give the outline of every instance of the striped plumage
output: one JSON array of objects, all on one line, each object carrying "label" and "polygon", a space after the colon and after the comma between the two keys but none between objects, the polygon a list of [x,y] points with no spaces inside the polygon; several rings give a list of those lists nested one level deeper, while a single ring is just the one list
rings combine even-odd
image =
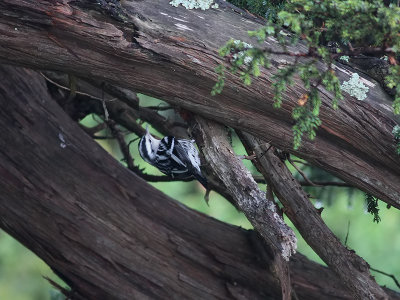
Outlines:
[{"label": "striped plumage", "polygon": [[158,168],[161,172],[174,178],[184,179],[193,176],[205,187],[207,187],[207,180],[202,174],[200,168],[200,160],[198,152],[194,145],[194,141],[181,139],[177,139],[172,136],[166,136],[160,140],[153,138],[146,128],[146,134],[141,139],[139,143],[139,153],[144,160],[150,164]]}]

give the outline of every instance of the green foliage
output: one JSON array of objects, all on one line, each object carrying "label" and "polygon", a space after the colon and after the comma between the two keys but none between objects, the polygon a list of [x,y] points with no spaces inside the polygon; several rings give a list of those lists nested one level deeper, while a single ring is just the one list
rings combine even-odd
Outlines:
[{"label": "green foliage", "polygon": [[398,65],[396,66],[392,66],[389,70],[389,74],[385,79],[388,87],[391,88],[395,88],[396,92],[395,99],[393,103],[393,107],[395,114],[400,114],[400,66]]},{"label": "green foliage", "polygon": [[0,299],[11,300],[50,300],[53,287],[43,276],[48,277],[65,288],[65,284],[54,274],[50,268],[33,253],[20,244],[5,232],[0,229]]},{"label": "green foliage", "polygon": [[[340,59],[345,60],[361,54],[387,56],[391,65],[390,72],[385,79],[388,86],[396,89],[396,94],[393,104],[395,114],[400,114],[400,66],[397,59],[400,55],[400,8],[393,3],[386,7],[383,1],[341,0],[330,0],[317,2],[310,0],[291,0],[282,5],[285,1],[271,2],[238,0],[231,2],[254,13],[266,14],[267,7],[276,9],[275,18],[270,18],[266,25],[260,29],[249,33],[250,37],[255,37],[260,44],[255,47],[241,41],[230,40],[220,51],[220,55],[227,58],[230,62],[230,66],[224,70],[219,68],[219,80],[213,91],[213,95],[222,91],[225,70],[239,75],[246,85],[251,84],[252,77],[259,76],[261,67],[269,68],[270,62],[269,56],[273,54],[286,56],[290,58],[290,64],[280,67],[273,77],[274,107],[279,108],[282,102],[282,96],[293,82],[293,77],[298,76],[308,90],[307,99],[303,94],[298,102],[298,106],[293,109],[292,116],[296,122],[293,128],[295,149],[299,148],[303,134],[307,134],[311,140],[316,136],[316,131],[321,122],[318,117],[320,98],[317,91],[320,84],[333,94],[332,107],[336,109],[344,91],[360,100],[367,98],[368,88],[358,83],[356,76],[342,86],[334,71],[334,63]],[[269,37],[275,38],[281,46],[282,50],[264,48],[262,44]],[[291,50],[301,39],[308,49],[300,53]],[[322,61],[326,67],[317,67],[317,61]],[[290,33],[285,33],[281,28],[286,28]]]},{"label": "green foliage", "polygon": [[252,13],[272,20],[276,19],[278,12],[283,8],[286,1],[282,0],[269,1],[263,0],[227,0],[231,3]]},{"label": "green foliage", "polygon": [[393,133],[396,144],[396,152],[399,156],[400,154],[400,127],[399,125],[395,125],[397,126],[394,126],[392,133]]},{"label": "green foliage", "polygon": [[[260,66],[269,67],[269,60],[265,57],[260,49],[255,48],[250,44],[239,40],[235,40],[231,39],[231,40],[227,42],[225,46],[220,49],[219,54],[224,57],[225,56],[229,56],[231,60],[231,65],[229,70],[232,74],[239,73],[240,77],[244,83],[244,84],[249,85],[251,84],[251,76],[256,76],[256,77],[260,75]],[[218,80],[211,93],[213,95],[217,94],[221,92],[224,85],[225,72],[226,70],[223,66],[219,65],[216,69],[218,76]]]},{"label": "green foliage", "polygon": [[221,93],[223,89],[225,81],[225,67],[222,65],[218,65],[215,70],[218,75],[218,79],[211,92],[212,95],[215,96],[217,94]]},{"label": "green foliage", "polygon": [[293,109],[292,116],[296,123],[293,127],[294,141],[294,148],[296,149],[300,146],[302,137],[306,132],[311,140],[315,138],[316,134],[316,129],[320,126],[321,122],[318,116],[321,102],[318,92],[316,88],[312,88],[306,103],[305,105],[300,105]]},{"label": "green foliage", "polygon": [[52,289],[50,292],[50,300],[65,300],[67,299],[63,293],[58,290]]},{"label": "green foliage", "polygon": [[379,213],[378,201],[379,199],[370,194],[366,193],[365,195],[365,199],[367,207],[367,212],[373,215],[374,218],[373,219],[374,222],[379,223],[381,220]]}]

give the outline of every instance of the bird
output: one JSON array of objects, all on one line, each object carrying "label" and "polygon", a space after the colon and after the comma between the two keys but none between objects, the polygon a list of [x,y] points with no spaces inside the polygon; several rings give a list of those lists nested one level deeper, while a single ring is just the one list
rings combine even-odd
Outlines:
[{"label": "bird", "polygon": [[201,165],[198,151],[194,144],[194,140],[178,139],[173,136],[165,136],[160,140],[152,136],[149,131],[148,127],[146,127],[146,133],[141,138],[138,145],[139,153],[143,160],[159,169],[163,173],[173,178],[184,179],[194,176],[207,190],[207,180],[201,171],[200,166]]}]

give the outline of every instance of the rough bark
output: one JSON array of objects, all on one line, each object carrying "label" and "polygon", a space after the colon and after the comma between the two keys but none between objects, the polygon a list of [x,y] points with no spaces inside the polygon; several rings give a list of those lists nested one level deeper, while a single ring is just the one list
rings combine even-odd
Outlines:
[{"label": "rough bark", "polygon": [[235,206],[239,208],[245,215],[249,221],[271,247],[274,257],[274,269],[280,281],[282,289],[282,300],[291,299],[291,288],[288,263],[290,256],[296,252],[297,244],[297,240],[293,231],[284,222],[282,216],[278,214],[278,209],[273,199],[268,199],[265,192],[261,191],[251,174],[241,161],[235,154],[227,136],[226,128],[222,125],[204,119],[196,115],[192,123],[193,134],[205,158],[205,163],[214,174],[223,183],[231,197],[235,202]]},{"label": "rough bark", "polygon": [[[48,95],[44,79],[30,70],[0,67],[0,170],[0,226],[14,236],[48,263],[72,288],[71,296],[76,299],[164,299],[168,298],[201,299],[281,299],[280,288],[270,269],[273,262],[271,253],[255,233],[222,223],[191,210],[170,199],[118,163],[81,130]],[[353,299],[331,271],[297,254],[290,261],[292,284],[299,299]],[[388,290],[393,299],[400,299],[400,295]]]},{"label": "rough bark", "polygon": [[[298,80],[285,94],[285,100],[282,108],[278,110],[272,108],[271,74],[284,62],[281,57],[272,57],[273,68],[264,71],[260,77],[254,80],[251,87],[244,86],[237,76],[228,76],[226,86],[222,95],[215,97],[209,96],[216,79],[214,68],[221,60],[216,51],[231,37],[248,41],[247,30],[253,30],[260,25],[258,20],[223,2],[217,10],[202,11],[171,7],[167,1],[61,1],[5,0],[0,3],[0,61],[39,68],[59,70],[84,77],[93,77],[122,85],[144,93],[158,97],[203,116],[246,131],[265,140],[271,141],[273,145],[293,153],[330,172],[355,186],[376,196],[400,209],[400,161],[396,155],[394,141],[391,132],[395,123],[390,113],[387,95],[374,81],[364,78],[370,88],[367,101],[363,102],[347,97],[336,112],[329,106],[331,94],[321,89],[323,104],[321,111],[322,125],[314,141],[304,140],[301,148],[297,152],[292,151],[291,112],[297,100],[305,91]],[[352,70],[338,64],[336,70],[340,79],[348,79]],[[277,47],[271,39],[268,46]]]},{"label": "rough bark", "polygon": [[369,265],[353,251],[344,246],[323,221],[320,212],[316,209],[301,186],[293,176],[283,160],[279,158],[269,144],[250,135],[245,133],[239,133],[249,153],[255,153],[257,157],[256,164],[259,170],[268,181],[268,185],[275,193],[284,207],[283,210],[299,231],[305,240],[314,250],[325,263],[337,274],[353,293],[355,299],[389,299],[383,290],[375,281],[371,275],[369,269]]}]

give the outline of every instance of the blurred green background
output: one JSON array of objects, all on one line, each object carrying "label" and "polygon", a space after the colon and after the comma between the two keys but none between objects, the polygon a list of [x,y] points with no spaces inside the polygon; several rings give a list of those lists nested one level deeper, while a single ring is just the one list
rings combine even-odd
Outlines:
[{"label": "blurred green background", "polygon": [[[380,203],[380,212],[381,222],[377,224],[372,221],[374,217],[366,212],[364,193],[355,189],[328,187],[310,187],[306,189],[317,207],[324,206],[322,217],[343,244],[348,230],[347,246],[353,249],[369,263],[372,267],[396,276],[400,280],[400,265],[399,261],[400,247],[400,212],[393,208],[387,209],[384,203]],[[60,298],[56,291],[43,277],[44,275],[60,282],[48,266],[31,252],[4,232],[0,230],[0,300],[44,300]],[[211,192],[209,206],[204,201],[204,190],[198,182],[172,182],[170,183],[154,183],[153,185],[171,197],[194,209],[202,212],[222,221],[246,228],[252,228],[244,216],[240,213],[228,202],[216,193]],[[322,263],[318,257],[295,230],[298,240],[298,251],[306,255],[311,259]],[[329,175],[319,170],[311,169],[309,166],[298,164],[312,180],[331,179]],[[160,174],[156,169],[144,163],[140,158],[137,152],[137,141],[131,148],[135,162],[146,168],[146,172],[153,174]],[[121,159],[121,155],[115,142],[108,140],[102,140],[98,142],[108,151],[118,159]],[[391,278],[378,273],[372,272],[379,284],[387,286],[395,290],[400,291]],[[88,116],[83,122],[88,126],[92,126],[101,121],[99,117]],[[141,95],[141,102],[147,106],[160,103],[156,100]],[[233,137],[233,142],[236,154],[245,154],[244,149],[239,145],[237,138]],[[256,171],[249,161],[244,161],[247,167],[255,174]],[[127,141],[133,139],[134,135],[127,135]],[[260,185],[261,189],[265,189],[265,185]],[[289,225],[293,228],[292,224],[286,219]],[[294,174],[295,169],[291,168]]]}]

